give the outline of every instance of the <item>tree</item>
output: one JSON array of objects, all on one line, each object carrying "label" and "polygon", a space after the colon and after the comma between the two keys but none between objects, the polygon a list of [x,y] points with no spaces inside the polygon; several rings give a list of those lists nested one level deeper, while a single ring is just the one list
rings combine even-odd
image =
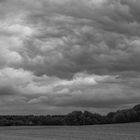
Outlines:
[{"label": "tree", "polygon": [[127,118],[126,118],[124,113],[120,111],[121,112],[117,112],[114,116],[112,122],[115,123],[123,123],[127,122]]},{"label": "tree", "polygon": [[80,111],[73,111],[73,112],[68,114],[68,116],[67,114],[65,119],[67,124],[70,125],[83,125],[83,113]]}]

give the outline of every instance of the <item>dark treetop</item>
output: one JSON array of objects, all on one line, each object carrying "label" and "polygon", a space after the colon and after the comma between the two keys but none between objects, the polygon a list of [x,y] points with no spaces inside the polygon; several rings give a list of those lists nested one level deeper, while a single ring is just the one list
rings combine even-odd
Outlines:
[{"label": "dark treetop", "polygon": [[109,113],[105,116],[95,113],[92,113],[87,111],[81,112],[83,111],[74,111],[66,115],[57,115],[37,116],[31,115],[21,116],[17,115],[11,116],[13,115],[0,116],[0,126],[13,126],[32,125],[87,125],[102,124],[121,123],[136,122],[140,122],[140,104],[139,104],[130,109],[123,110],[119,110],[115,112],[111,112]]}]

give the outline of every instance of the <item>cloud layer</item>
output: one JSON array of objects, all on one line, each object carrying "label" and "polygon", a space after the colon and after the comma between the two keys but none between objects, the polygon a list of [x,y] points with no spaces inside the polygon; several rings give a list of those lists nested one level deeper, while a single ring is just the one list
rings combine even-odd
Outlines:
[{"label": "cloud layer", "polygon": [[35,0],[1,0],[0,3],[0,97],[0,112],[7,114],[13,112],[20,114],[39,113],[43,114],[47,112],[51,113],[60,112],[66,112],[75,109],[88,109],[94,111],[103,111],[118,108],[126,107],[132,104],[137,104],[140,99],[140,68],[139,64],[140,58],[140,20],[139,16],[140,12],[139,8],[140,4],[139,0],[132,1],[130,0],[50,0],[43,0],[39,1]]}]

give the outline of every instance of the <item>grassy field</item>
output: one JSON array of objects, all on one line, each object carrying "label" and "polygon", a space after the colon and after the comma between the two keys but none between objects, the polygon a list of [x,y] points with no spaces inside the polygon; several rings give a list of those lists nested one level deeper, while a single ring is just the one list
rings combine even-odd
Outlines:
[{"label": "grassy field", "polygon": [[31,127],[26,126],[22,127],[0,127],[0,140],[140,140],[140,123],[134,123],[132,124],[123,124],[109,125],[105,125],[85,126],[47,126]]}]

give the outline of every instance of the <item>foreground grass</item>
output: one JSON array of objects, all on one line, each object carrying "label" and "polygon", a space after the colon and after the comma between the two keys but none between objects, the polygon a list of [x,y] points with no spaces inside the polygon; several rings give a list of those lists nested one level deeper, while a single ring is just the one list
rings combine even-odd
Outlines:
[{"label": "foreground grass", "polygon": [[49,126],[45,127],[40,126],[36,127],[30,127],[26,126],[22,127],[1,127],[0,130],[0,140],[140,140],[140,123],[133,123],[131,124],[125,124],[107,125],[103,125],[97,126],[99,125],[93,126]]}]

